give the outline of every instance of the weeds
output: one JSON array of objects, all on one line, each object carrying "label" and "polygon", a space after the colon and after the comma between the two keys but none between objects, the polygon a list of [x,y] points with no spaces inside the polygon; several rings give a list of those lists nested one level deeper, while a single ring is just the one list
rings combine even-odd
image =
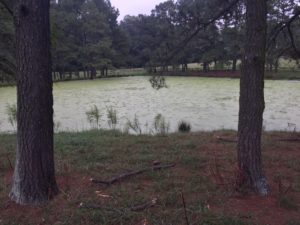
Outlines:
[{"label": "weeds", "polygon": [[154,119],[154,124],[153,122],[154,129],[157,134],[166,135],[169,131],[170,124],[167,122],[166,121],[164,117],[160,114],[157,114]]},{"label": "weeds", "polygon": [[54,121],[54,132],[57,133],[59,132],[59,128],[61,127],[61,123],[58,121]]},{"label": "weeds", "polygon": [[182,120],[182,122],[181,120],[178,124],[178,132],[187,133],[189,133],[191,131],[191,127],[190,123],[187,122]]},{"label": "weeds", "polygon": [[109,107],[107,107],[107,114],[108,124],[110,128],[115,130],[116,128],[116,126],[118,122],[117,114],[117,110],[115,109],[111,106]]},{"label": "weeds", "polygon": [[91,107],[89,111],[86,112],[87,119],[92,127],[98,129],[100,126],[100,121],[101,115],[99,110],[97,106],[95,105]]},{"label": "weeds", "polygon": [[282,176],[280,175],[278,175],[278,176],[274,178],[278,185],[278,194],[277,199],[279,207],[284,208],[288,210],[297,210],[298,208],[297,204],[288,196],[289,192],[291,192],[292,186],[291,182],[286,188],[283,182],[284,181]]},{"label": "weeds", "polygon": [[127,133],[131,130],[135,132],[137,134],[142,134],[142,130],[140,120],[139,122],[138,118],[136,114],[133,121],[132,121],[128,119],[127,118],[127,122],[125,128],[125,132]]},{"label": "weeds", "polygon": [[17,124],[17,108],[16,104],[7,104],[6,107],[6,111],[8,116],[8,120],[12,127],[15,129]]},{"label": "weeds", "polygon": [[161,76],[152,76],[149,80],[149,81],[151,84],[152,88],[156,89],[157,90],[161,89],[162,88],[166,88],[168,87],[166,83],[165,78]]}]

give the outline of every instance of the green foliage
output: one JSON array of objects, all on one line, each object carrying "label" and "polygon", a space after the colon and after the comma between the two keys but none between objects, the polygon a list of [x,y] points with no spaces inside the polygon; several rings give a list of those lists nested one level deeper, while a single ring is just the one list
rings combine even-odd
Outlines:
[{"label": "green foliage", "polygon": [[12,18],[11,16],[3,6],[0,2],[0,83],[10,83],[15,80],[15,70],[14,47],[15,49],[14,42],[14,28]]},{"label": "green foliage", "polygon": [[12,127],[15,128],[16,128],[17,124],[17,108],[16,104],[7,104],[6,107],[6,112],[8,116],[8,120]]},{"label": "green foliage", "polygon": [[93,128],[99,128],[100,126],[100,121],[101,115],[99,110],[97,106],[95,105],[91,107],[90,110],[87,111],[86,114],[88,122],[90,123]]},{"label": "green foliage", "polygon": [[112,106],[108,107],[107,108],[107,114],[108,124],[110,128],[115,129],[116,129],[116,126],[118,122],[117,111],[117,110],[112,107]]},{"label": "green foliage", "polygon": [[153,126],[156,133],[159,134],[164,135],[168,133],[169,131],[170,124],[167,122],[166,121],[165,117],[160,114],[157,114],[154,119]]},{"label": "green foliage", "polygon": [[199,224],[204,225],[248,225],[252,224],[251,221],[245,221],[238,217],[225,216],[221,215],[210,215],[208,214],[204,220]]},{"label": "green foliage", "polygon": [[153,88],[157,90],[161,89],[162,88],[167,88],[166,82],[164,77],[160,76],[152,76],[149,80],[149,81],[151,84],[152,88]]},{"label": "green foliage", "polygon": [[127,122],[125,126],[125,129],[124,129],[127,134],[130,130],[131,130],[135,132],[137,134],[142,134],[142,130],[140,120],[139,122],[138,118],[136,114],[134,118],[133,120],[134,121],[132,121],[128,119],[127,118]]},{"label": "green foliage", "polygon": [[289,220],[291,221],[288,221],[286,225],[300,225],[300,221],[293,220]]},{"label": "green foliage", "polygon": [[54,132],[57,133],[58,133],[61,126],[61,122],[59,121],[54,121]]},{"label": "green foliage", "polygon": [[191,128],[191,127],[190,123],[187,122],[182,120],[182,122],[181,120],[178,124],[178,131],[183,133],[187,133],[190,132]]},{"label": "green foliage", "polygon": [[279,206],[285,209],[289,210],[293,210],[297,211],[299,207],[298,206],[296,202],[295,203],[294,199],[287,197],[289,196],[283,195],[285,196],[281,196],[278,200]]}]

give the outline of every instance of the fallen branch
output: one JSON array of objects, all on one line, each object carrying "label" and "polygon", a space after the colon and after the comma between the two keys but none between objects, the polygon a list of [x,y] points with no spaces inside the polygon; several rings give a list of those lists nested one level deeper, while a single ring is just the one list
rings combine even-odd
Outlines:
[{"label": "fallen branch", "polygon": [[150,201],[142,204],[133,206],[129,208],[123,208],[119,209],[106,207],[103,206],[98,204],[94,204],[80,203],[79,208],[91,209],[95,210],[99,209],[109,211],[126,211],[128,210],[136,212],[145,210],[146,209],[153,207],[157,204],[158,199],[156,198],[155,198]]},{"label": "fallen branch", "polygon": [[[113,208],[105,207],[103,206],[98,204],[94,204],[80,203],[79,206],[79,208],[91,209],[95,210],[100,209],[108,211],[119,211],[121,210]],[[121,211],[124,210],[123,208]]]},{"label": "fallen branch", "polygon": [[279,138],[281,139],[276,139],[276,141],[289,142],[300,142],[300,138]]},{"label": "fallen branch", "polygon": [[104,181],[106,180],[99,180],[91,178],[91,182],[98,184],[103,184],[108,186],[113,184],[117,182],[133,176],[136,175],[149,171],[159,170],[164,169],[171,168],[175,166],[175,164],[169,164],[165,165],[159,165],[142,169],[140,170],[130,172],[121,174],[111,178],[111,179]]},{"label": "fallen branch", "polygon": [[157,200],[159,199],[155,198],[150,201],[143,204],[134,206],[129,209],[132,211],[142,211],[146,209],[150,208],[156,205],[157,204]]},{"label": "fallen branch", "polygon": [[7,153],[6,157],[9,163],[10,168],[13,172],[14,168],[8,154]]},{"label": "fallen branch", "polygon": [[189,225],[190,224],[188,219],[186,205],[184,196],[183,192],[181,192],[181,196],[184,210],[185,216],[186,225]]},{"label": "fallen branch", "polygon": [[237,141],[237,139],[225,138],[227,137],[216,136],[216,139],[220,141],[234,143],[238,142]]}]

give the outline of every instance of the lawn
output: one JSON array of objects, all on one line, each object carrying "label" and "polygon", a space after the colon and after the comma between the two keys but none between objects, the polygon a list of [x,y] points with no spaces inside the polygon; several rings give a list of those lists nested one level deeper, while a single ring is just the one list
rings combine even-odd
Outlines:
[{"label": "lawn", "polygon": [[[223,131],[182,134],[172,134],[165,136],[138,136],[120,133],[116,131],[89,131],[77,133],[60,133],[55,135],[55,155],[57,179],[61,193],[47,205],[36,207],[29,207],[19,206],[9,201],[8,194],[10,190],[16,135],[0,134],[0,225],[49,225],[76,224],[89,225],[95,224],[102,225],[141,225],[145,224],[150,225],[185,225],[189,224],[214,225],[235,225],[251,224],[264,225],[268,224],[277,225],[300,225],[300,142],[289,142],[281,140],[288,138],[300,139],[300,133],[268,132],[263,134],[263,152],[264,166],[271,190],[269,197],[259,197],[252,194],[246,194],[241,189],[238,193],[235,186],[236,166],[236,143],[219,140],[218,136],[234,139],[236,134],[232,131]],[[93,183],[90,178],[106,180],[114,176],[130,171],[150,167],[154,165],[176,164],[174,167],[152,171],[152,170],[127,178],[108,186]]]}]

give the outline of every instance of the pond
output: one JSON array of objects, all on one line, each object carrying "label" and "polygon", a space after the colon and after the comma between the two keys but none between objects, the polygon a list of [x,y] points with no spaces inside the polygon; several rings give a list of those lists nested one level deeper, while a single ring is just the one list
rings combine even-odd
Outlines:
[{"label": "pond", "polygon": [[[94,104],[98,107],[102,115],[100,123],[102,128],[109,128],[106,115],[108,107],[112,107],[117,110],[117,114],[119,121],[117,128],[123,129],[128,119],[132,120],[137,117],[144,132],[148,131],[152,128],[154,119],[157,114],[162,114],[170,124],[170,132],[176,131],[179,120],[184,120],[188,122],[192,125],[192,131],[210,131],[220,129],[237,129],[238,115],[239,83],[239,79],[216,78],[166,77],[168,87],[157,91],[150,86],[149,77],[127,77],[125,78],[117,78],[103,79],[91,81],[78,81],[54,83],[54,108],[55,114],[54,121],[60,125],[55,128],[59,131],[78,131],[90,129],[91,125],[87,119],[86,113]],[[264,128],[267,130],[300,130],[300,81],[275,81],[267,80],[265,87],[266,107],[264,117]],[[15,130],[8,121],[6,109],[8,104],[12,104],[16,102],[16,89],[13,87],[0,88],[0,132],[10,132]]]}]

